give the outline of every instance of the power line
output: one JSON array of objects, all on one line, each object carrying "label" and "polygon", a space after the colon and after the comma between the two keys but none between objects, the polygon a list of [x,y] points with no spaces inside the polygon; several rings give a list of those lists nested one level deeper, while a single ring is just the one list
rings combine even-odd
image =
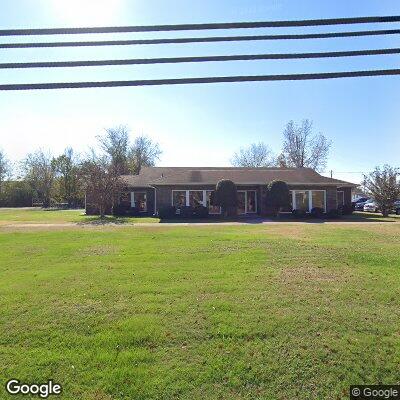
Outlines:
[{"label": "power line", "polygon": [[353,71],[322,73],[294,74],[276,75],[235,76],[188,78],[145,80],[111,81],[93,82],[70,82],[48,83],[12,84],[6,84],[0,85],[0,90],[4,91],[17,90],[57,89],[76,88],[120,87],[135,86],[152,86],[169,85],[192,84],[221,83],[244,82],[276,81],[307,80],[316,80],[340,78],[359,77],[386,76],[400,75],[400,69],[391,69],[387,70],[373,70]]},{"label": "power line", "polygon": [[391,29],[387,30],[374,30],[360,31],[338,32],[318,33],[296,34],[264,35],[225,36],[203,37],[177,38],[149,39],[123,40],[93,41],[76,41],[54,42],[12,43],[0,43],[0,49],[17,48],[35,48],[58,47],[76,47],[99,46],[132,45],[176,44],[197,43],[220,42],[249,41],[278,40],[290,40],[313,39],[333,38],[354,37],[388,35],[400,34],[400,29]]},{"label": "power line", "polygon": [[328,19],[294,20],[288,21],[270,21],[248,22],[218,23],[190,24],[164,25],[136,26],[98,27],[66,28],[50,28],[28,29],[6,29],[0,30],[0,36],[40,35],[69,34],[108,33],[137,32],[174,31],[201,30],[232,29],[245,29],[275,27],[294,27],[315,26],[338,25],[374,23],[379,23],[400,22],[400,16],[374,16],[370,17],[336,18]]},{"label": "power line", "polygon": [[71,67],[105,66],[118,65],[153,64],[182,63],[212,62],[235,61],[277,60],[282,59],[299,59],[322,58],[345,57],[379,55],[400,54],[400,48],[394,48],[390,49],[357,50],[349,51],[324,52],[308,53],[286,53],[264,54],[231,55],[215,56],[174,57],[160,58],[149,58],[131,59],[109,60],[59,61],[45,62],[4,63],[0,63],[0,69],[31,68],[48,68]]}]

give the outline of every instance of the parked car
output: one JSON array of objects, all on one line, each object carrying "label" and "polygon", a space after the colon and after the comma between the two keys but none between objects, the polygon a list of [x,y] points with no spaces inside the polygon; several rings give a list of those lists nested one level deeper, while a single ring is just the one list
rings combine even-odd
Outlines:
[{"label": "parked car", "polygon": [[354,210],[357,211],[364,211],[364,205],[371,199],[369,198],[362,198],[358,200],[354,203]]},{"label": "parked car", "polygon": [[378,205],[376,204],[374,200],[370,199],[372,200],[367,201],[364,205],[363,211],[364,210],[366,212],[375,212],[375,213],[379,211]]}]

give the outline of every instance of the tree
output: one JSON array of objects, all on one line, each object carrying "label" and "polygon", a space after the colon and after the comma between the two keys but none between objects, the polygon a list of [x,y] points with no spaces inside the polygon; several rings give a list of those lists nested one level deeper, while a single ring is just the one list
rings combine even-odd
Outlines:
[{"label": "tree", "polygon": [[81,191],[79,175],[79,161],[74,152],[70,147],[65,150],[63,154],[52,161],[56,172],[56,177],[58,184],[59,197],[68,203],[68,207],[76,207],[79,201],[82,196]]},{"label": "tree", "polygon": [[235,183],[230,180],[224,179],[218,182],[214,193],[211,200],[212,205],[221,206],[224,216],[232,215],[236,215],[237,208],[238,204],[238,200],[237,189]]},{"label": "tree", "polygon": [[289,195],[289,190],[288,186],[285,181],[280,181],[274,180],[268,184],[267,189],[266,203],[267,207],[272,211],[273,215],[278,215],[282,208],[288,207],[290,202]]},{"label": "tree", "polygon": [[231,160],[231,164],[236,167],[270,167],[276,165],[276,161],[274,157],[273,153],[269,147],[265,143],[259,142],[258,144],[254,143],[249,146],[245,148],[240,148],[238,152],[235,152]]},{"label": "tree", "polygon": [[117,166],[109,160],[108,156],[98,156],[93,154],[91,158],[83,162],[81,169],[81,175],[83,184],[86,194],[86,202],[97,210],[101,218],[104,218],[107,209],[113,207],[114,203],[122,188],[122,184],[120,178],[120,172]]},{"label": "tree", "polygon": [[11,173],[11,165],[4,152],[0,149],[0,196],[1,196],[4,183]]},{"label": "tree", "polygon": [[364,180],[363,184],[368,192],[377,204],[383,216],[387,217],[392,209],[393,210],[395,201],[400,198],[400,183],[399,181],[400,173],[399,169],[392,167],[388,165],[384,165],[382,168],[376,167],[375,170],[368,175],[364,175]]},{"label": "tree", "polygon": [[280,168],[287,168],[287,164],[285,156],[281,152],[276,159],[276,166]]},{"label": "tree", "polygon": [[46,153],[42,150],[38,150],[37,152],[31,153],[23,160],[21,165],[24,178],[30,185],[38,200],[42,202],[44,207],[49,207],[51,202],[51,197],[55,175],[55,168],[50,153]]},{"label": "tree", "polygon": [[162,152],[159,147],[159,144],[154,142],[149,138],[145,136],[140,136],[134,139],[134,143],[130,146],[128,154],[128,166],[129,172],[135,174],[139,174],[142,167],[149,166],[154,166],[157,160],[159,160],[160,156]]},{"label": "tree", "polygon": [[115,169],[118,170],[121,175],[129,173],[128,166],[129,135],[129,131],[126,126],[120,126],[113,128],[109,128],[105,130],[105,134],[102,136],[97,136],[97,140],[98,140],[102,149],[105,153],[110,159]]},{"label": "tree", "polygon": [[28,207],[32,206],[33,195],[31,186],[26,181],[22,180],[9,180],[4,183],[3,191],[0,200],[0,207]]},{"label": "tree", "polygon": [[97,136],[97,140],[99,141],[101,148],[121,175],[130,173],[133,174],[138,174],[143,166],[154,166],[162,153],[158,143],[154,142],[149,138],[145,136],[140,136],[135,138],[132,144],[130,143],[129,134],[129,130],[124,126],[117,126],[119,127],[106,129],[104,136]]},{"label": "tree", "polygon": [[308,167],[318,171],[323,171],[326,166],[327,159],[331,143],[325,136],[320,133],[315,135],[313,132],[312,122],[307,119],[302,121],[301,125],[298,125],[292,121],[287,124],[283,134],[284,138],[283,145],[282,154],[288,167]]}]

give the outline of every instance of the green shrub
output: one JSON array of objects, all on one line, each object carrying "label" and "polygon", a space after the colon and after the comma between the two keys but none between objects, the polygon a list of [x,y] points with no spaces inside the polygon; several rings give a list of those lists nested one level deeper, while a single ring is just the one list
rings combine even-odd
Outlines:
[{"label": "green shrub", "polygon": [[211,198],[212,205],[219,206],[221,207],[224,215],[227,216],[232,216],[236,215],[237,211],[238,201],[237,189],[235,184],[232,180],[223,179],[218,182],[213,196]]},{"label": "green shrub", "polygon": [[317,218],[321,218],[324,214],[324,209],[320,207],[315,207],[313,208],[312,208],[310,213],[312,217]]},{"label": "green shrub", "polygon": [[174,206],[168,206],[164,207],[161,207],[158,212],[158,215],[160,219],[168,219],[175,218],[176,216],[176,210]]},{"label": "green shrub", "polygon": [[285,181],[280,181],[274,180],[268,184],[267,189],[266,204],[267,208],[273,215],[277,215],[281,210],[281,209],[289,207],[290,199],[289,194],[289,190],[288,186]]}]

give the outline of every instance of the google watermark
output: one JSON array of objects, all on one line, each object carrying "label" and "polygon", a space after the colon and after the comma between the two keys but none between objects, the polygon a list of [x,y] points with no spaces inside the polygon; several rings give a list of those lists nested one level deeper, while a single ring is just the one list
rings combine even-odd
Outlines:
[{"label": "google watermark", "polygon": [[5,388],[8,394],[13,395],[39,396],[39,398],[46,399],[51,395],[61,395],[62,391],[62,386],[53,382],[53,380],[49,380],[48,382],[39,384],[35,383],[29,384],[25,383],[21,383],[18,379],[11,379],[6,382]]},{"label": "google watermark", "polygon": [[400,400],[400,385],[354,385],[350,387],[350,400]]}]

